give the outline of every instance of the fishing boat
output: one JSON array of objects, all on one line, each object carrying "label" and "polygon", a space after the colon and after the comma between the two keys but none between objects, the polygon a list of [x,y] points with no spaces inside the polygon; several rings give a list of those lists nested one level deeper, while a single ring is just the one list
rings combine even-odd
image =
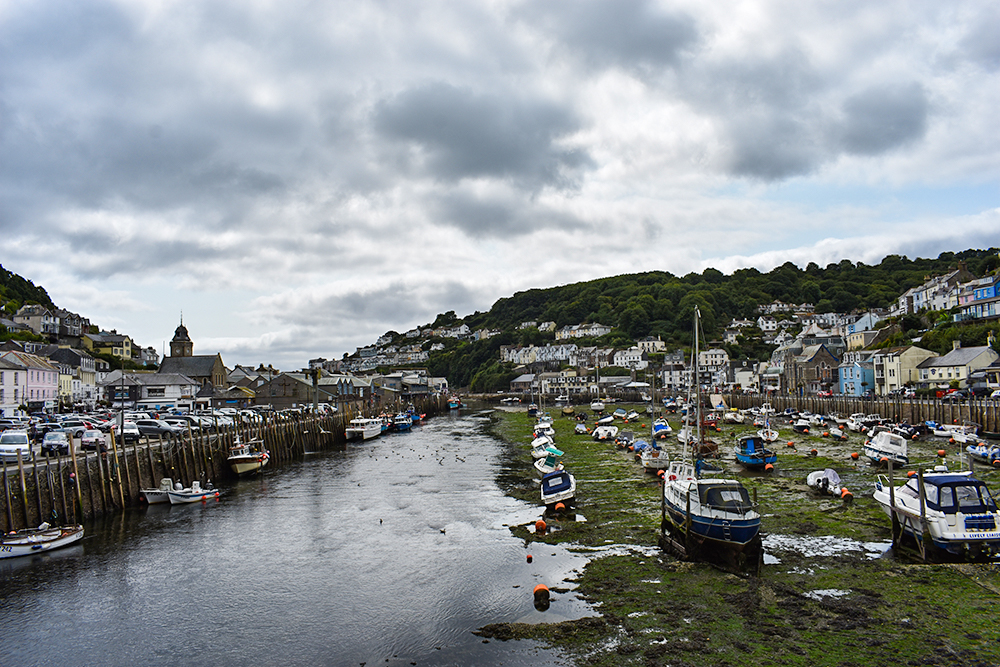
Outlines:
[{"label": "fishing boat", "polygon": [[392,429],[398,432],[410,431],[412,425],[412,420],[409,414],[405,412],[399,412],[392,419]]},{"label": "fishing boat", "polygon": [[811,424],[808,418],[803,417],[795,420],[792,426],[794,432],[805,434],[809,434],[810,430]]},{"label": "fishing boat", "polygon": [[599,426],[604,425],[611,425],[614,421],[614,415],[607,415],[596,420],[595,424]]},{"label": "fishing boat", "polygon": [[572,474],[564,469],[554,471],[543,476],[541,483],[540,495],[542,503],[550,510],[554,508],[557,503],[562,503],[567,506],[575,504],[576,481]]},{"label": "fishing boat", "polygon": [[896,487],[891,475],[878,475],[873,496],[892,520],[892,535],[894,547],[904,535],[914,538],[925,559],[941,554],[964,557],[975,561],[996,560],[1000,555],[1000,512],[985,483],[974,477],[972,471],[949,472],[946,466],[938,465],[931,470],[913,475],[901,486]]},{"label": "fishing boat", "polygon": [[82,525],[72,525],[57,527],[52,527],[47,523],[43,523],[36,528],[23,529],[6,533],[0,533],[0,558],[12,558],[31,555],[49,551],[72,544],[83,538],[84,530]]},{"label": "fishing boat", "polygon": [[173,489],[168,491],[169,502],[173,505],[191,503],[206,501],[211,498],[218,498],[220,494],[219,490],[214,488],[203,489],[198,481],[193,481],[190,487],[183,488],[180,482],[176,482]]},{"label": "fishing boat", "polygon": [[838,473],[833,468],[825,468],[827,469],[814,471],[807,475],[806,482],[809,487],[818,493],[830,495],[847,500],[850,493],[843,487]]},{"label": "fishing boat", "polygon": [[595,413],[599,414],[603,412],[605,408],[605,403],[599,399],[592,401],[590,406],[591,410]]},{"label": "fishing boat", "polygon": [[896,466],[908,465],[907,440],[899,435],[887,430],[879,430],[869,439],[864,442],[864,454],[874,463],[880,465],[890,461]]},{"label": "fishing boat", "polygon": [[533,417],[537,415],[538,411],[538,405],[533,402],[528,405],[527,410],[527,414]]},{"label": "fishing boat", "polygon": [[696,475],[696,467],[690,463],[674,460],[667,466],[663,487],[660,547],[690,559],[702,559],[721,564],[735,570],[758,573],[763,563],[763,550],[760,532],[760,517],[745,487],[737,480],[717,478],[701,479]]},{"label": "fishing boat", "polygon": [[149,504],[170,503],[168,493],[173,487],[173,480],[170,478],[161,478],[159,488],[154,488],[140,489],[140,496]]},{"label": "fishing boat", "polygon": [[351,419],[345,431],[345,437],[348,441],[357,440],[365,440],[373,438],[381,434],[382,430],[383,420],[376,418],[356,417],[358,418]]},{"label": "fishing boat", "polygon": [[776,452],[766,448],[764,441],[759,435],[754,433],[740,436],[734,448],[734,454],[739,464],[748,469],[755,470],[772,470],[777,460]]},{"label": "fishing boat", "polygon": [[[745,487],[737,480],[720,478],[700,479],[698,472],[704,464],[700,455],[701,436],[698,432],[690,450],[696,463],[680,460],[671,461],[665,471],[661,502],[661,548],[673,551],[685,558],[703,559],[719,563],[732,569],[757,573],[763,563],[763,550],[760,532],[761,519]],[[694,316],[694,350],[691,363],[697,379],[697,355],[700,311],[696,305]],[[700,427],[700,400],[696,400],[699,418],[695,423]]]},{"label": "fishing boat", "polygon": [[234,473],[238,475],[250,475],[259,472],[269,461],[270,457],[269,452],[263,449],[263,440],[253,440],[247,443],[242,443],[237,435],[236,440],[230,450],[227,462]]},{"label": "fishing boat", "polygon": [[457,409],[461,408],[462,404],[460,397],[456,395],[452,395],[448,400],[448,405],[449,409]]},{"label": "fishing boat", "polygon": [[860,432],[864,427],[863,423],[865,416],[863,413],[852,413],[845,422],[846,427],[850,430],[856,432]]},{"label": "fishing boat", "polygon": [[556,448],[553,441],[549,438],[543,436],[534,440],[532,444],[531,454],[534,459],[544,458],[546,456],[550,454],[554,454],[557,456],[562,456],[563,452]]},{"label": "fishing boat", "polygon": [[533,432],[536,437],[542,435],[550,436],[550,437],[555,435],[555,431],[551,422],[545,421],[541,421],[534,425]]}]

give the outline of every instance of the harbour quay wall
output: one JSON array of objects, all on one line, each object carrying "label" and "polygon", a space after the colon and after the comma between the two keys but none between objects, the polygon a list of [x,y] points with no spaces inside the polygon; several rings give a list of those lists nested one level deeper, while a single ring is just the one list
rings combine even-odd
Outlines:
[{"label": "harbour quay wall", "polygon": [[[204,487],[210,482],[220,487],[237,479],[227,463],[230,448],[237,443],[260,442],[259,447],[270,452],[269,470],[303,459],[304,454],[342,449],[346,446],[345,430],[351,418],[380,412],[379,408],[362,403],[343,402],[336,413],[321,414],[285,412],[264,415],[261,421],[217,428],[209,432],[188,431],[175,437],[149,436],[131,444],[110,438],[107,452],[82,452],[75,444],[68,455],[42,456],[36,451],[31,461],[20,460],[1,464],[0,523],[5,531],[37,526],[46,521],[54,525],[81,522],[139,506],[144,502],[141,489],[158,487],[163,477],[188,488],[195,479]],[[415,410],[430,417],[447,411],[447,401],[442,396],[413,399]]]},{"label": "harbour quay wall", "polygon": [[864,398],[851,396],[833,396],[829,397],[732,393],[723,395],[728,407],[742,409],[757,407],[766,402],[780,413],[788,408],[820,414],[836,413],[846,417],[853,413],[877,414],[885,418],[917,425],[927,421],[949,424],[972,422],[980,425],[980,430],[995,433],[1000,431],[1000,401],[994,399],[972,398],[957,403],[935,398],[919,398],[885,397]]}]

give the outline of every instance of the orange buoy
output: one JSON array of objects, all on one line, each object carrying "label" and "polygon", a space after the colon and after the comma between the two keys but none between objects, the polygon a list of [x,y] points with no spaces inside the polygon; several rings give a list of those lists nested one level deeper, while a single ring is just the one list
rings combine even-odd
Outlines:
[{"label": "orange buoy", "polygon": [[554,511],[558,513],[558,512],[562,512],[565,511],[565,506],[561,501],[554,506]]},{"label": "orange buoy", "polygon": [[643,423],[642,422],[641,427],[645,428],[646,426],[647,425]]},{"label": "orange buoy", "polygon": [[942,458],[946,456],[946,451],[942,449],[937,451],[937,455]]},{"label": "orange buoy", "polygon": [[852,459],[856,460],[859,458],[859,454],[856,452],[852,452],[850,456],[851,456]]},{"label": "orange buoy", "polygon": [[912,477],[916,475],[917,474],[916,471],[910,471],[907,473],[907,477]]},{"label": "orange buoy", "polygon": [[773,470],[773,464],[769,463],[767,463],[764,468],[766,472],[769,472]]},{"label": "orange buoy", "polygon": [[630,445],[627,450],[631,452],[634,451],[634,446]]},{"label": "orange buoy", "polygon": [[536,521],[535,526],[536,533],[545,533],[547,526],[545,521],[541,519]]},{"label": "orange buoy", "polygon": [[809,434],[809,430],[808,428],[804,428],[803,431],[804,434]]},{"label": "orange buoy", "polygon": [[531,554],[527,554],[526,558],[527,562],[527,563],[531,563],[533,559]]},{"label": "orange buoy", "polygon": [[1000,468],[1000,458],[993,460],[993,466],[995,467]]},{"label": "orange buoy", "polygon": [[814,448],[810,450],[810,455],[812,456],[816,456],[818,455],[818,451]]},{"label": "orange buoy", "polygon": [[918,436],[916,435],[918,434],[915,434],[910,438],[914,441],[916,441]]},{"label": "orange buoy", "polygon": [[846,488],[842,488],[841,497],[846,503],[853,499],[853,494]]},{"label": "orange buoy", "polygon": [[829,435],[830,435],[828,431],[826,431],[822,433],[823,438],[824,437],[829,437]]},{"label": "orange buoy", "polygon": [[888,464],[889,460],[888,457],[884,457],[884,456],[880,458],[880,463],[884,464]]},{"label": "orange buoy", "polygon": [[955,442],[954,438],[950,438],[949,441],[950,444],[955,444],[956,440]]},{"label": "orange buoy", "polygon": [[789,448],[793,448],[795,447],[795,443],[791,441],[787,442],[787,447]]},{"label": "orange buoy", "polygon": [[540,611],[544,611],[548,609],[550,601],[550,592],[547,586],[543,584],[537,584],[533,591],[534,603],[535,608]]},{"label": "orange buoy", "polygon": [[660,470],[657,472],[657,476],[662,479],[664,477],[665,473],[665,471],[664,470]]}]

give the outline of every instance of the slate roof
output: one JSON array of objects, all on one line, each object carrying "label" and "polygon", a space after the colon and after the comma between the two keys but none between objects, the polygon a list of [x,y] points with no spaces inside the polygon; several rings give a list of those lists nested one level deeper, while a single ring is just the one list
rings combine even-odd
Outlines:
[{"label": "slate roof", "polygon": [[214,365],[219,355],[197,355],[188,357],[165,357],[160,365],[159,373],[174,373],[196,378],[211,377]]},{"label": "slate roof", "polygon": [[990,348],[986,346],[979,346],[975,347],[964,347],[952,350],[944,355],[936,357],[931,357],[918,364],[918,368],[945,367],[957,367],[964,366],[972,362],[981,355],[987,352]]}]

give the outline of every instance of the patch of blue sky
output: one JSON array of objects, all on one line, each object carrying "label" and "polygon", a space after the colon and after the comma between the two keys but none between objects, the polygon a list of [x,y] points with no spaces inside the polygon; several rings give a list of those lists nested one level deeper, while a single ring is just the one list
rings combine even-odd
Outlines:
[{"label": "patch of blue sky", "polygon": [[913,184],[902,187],[858,185],[841,185],[802,180],[794,180],[761,191],[757,197],[763,201],[792,204],[813,210],[834,210],[841,207],[862,208],[879,212],[879,217],[886,221],[901,221],[940,216],[946,217],[972,215],[1000,207],[1000,185],[993,183],[959,184],[939,187]]}]

